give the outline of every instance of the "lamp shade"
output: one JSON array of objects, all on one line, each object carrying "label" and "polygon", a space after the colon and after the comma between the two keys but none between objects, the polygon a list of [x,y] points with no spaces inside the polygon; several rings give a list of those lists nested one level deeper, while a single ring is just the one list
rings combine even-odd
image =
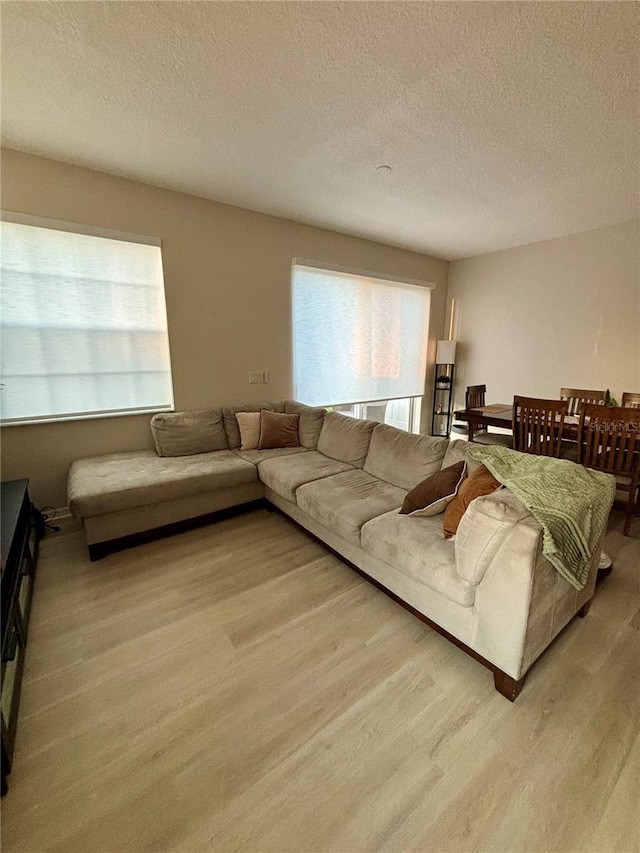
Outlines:
[{"label": "lamp shade", "polygon": [[456,348],[457,342],[453,340],[438,340],[436,362],[438,364],[454,364],[455,360]]}]

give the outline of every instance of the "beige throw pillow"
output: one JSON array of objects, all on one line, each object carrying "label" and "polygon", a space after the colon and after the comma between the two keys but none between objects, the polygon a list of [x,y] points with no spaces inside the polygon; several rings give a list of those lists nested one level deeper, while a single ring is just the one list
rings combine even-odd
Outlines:
[{"label": "beige throw pillow", "polygon": [[241,450],[252,450],[258,448],[260,433],[260,412],[237,412],[236,416],[241,438]]}]

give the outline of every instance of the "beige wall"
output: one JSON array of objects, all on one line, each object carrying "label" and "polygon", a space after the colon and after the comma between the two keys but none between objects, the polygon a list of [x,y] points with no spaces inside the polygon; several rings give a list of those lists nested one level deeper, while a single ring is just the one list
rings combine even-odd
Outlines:
[{"label": "beige wall", "polygon": [[640,291],[638,222],[631,222],[451,263],[448,296],[456,300],[455,336],[459,342],[455,400],[462,407],[465,387],[470,384],[487,384],[487,402],[510,402],[514,394],[558,398],[560,386],[593,389],[608,388],[618,397],[622,391],[640,391]]},{"label": "beige wall", "polygon": [[[2,154],[2,207],[7,210],[162,238],[162,244],[176,409],[187,409],[291,396],[290,268],[293,257],[433,282],[429,351],[431,361],[444,324],[448,262],[375,243],[27,155],[5,150]],[[30,477],[34,502],[62,507],[66,503],[65,484],[70,461],[81,456],[152,446],[147,415],[6,428],[2,432],[2,478]],[[248,385],[248,370],[269,370],[269,385]],[[428,371],[427,388],[431,388],[432,370]]]}]

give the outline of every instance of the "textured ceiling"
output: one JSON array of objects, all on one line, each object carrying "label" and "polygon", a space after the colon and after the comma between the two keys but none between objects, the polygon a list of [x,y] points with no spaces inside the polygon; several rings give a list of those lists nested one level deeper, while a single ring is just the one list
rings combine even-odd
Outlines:
[{"label": "textured ceiling", "polygon": [[[620,222],[638,216],[638,97],[640,4],[633,2],[146,2],[2,2],[2,133],[5,146],[268,213],[449,258],[465,257]],[[392,174],[375,171],[381,163],[393,166]]]}]

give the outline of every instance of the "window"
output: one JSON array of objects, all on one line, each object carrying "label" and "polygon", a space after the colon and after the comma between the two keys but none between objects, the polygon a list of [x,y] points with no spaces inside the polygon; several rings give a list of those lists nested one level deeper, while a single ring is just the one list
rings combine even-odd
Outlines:
[{"label": "window", "polygon": [[3,423],[55,420],[172,409],[173,401],[160,242],[145,238],[86,229],[71,225],[3,213],[2,232],[0,318],[3,389],[0,395]]},{"label": "window", "polygon": [[293,312],[294,392],[297,399],[308,404],[329,406],[357,417],[368,417],[372,411],[378,420],[405,424],[405,429],[417,429],[416,423],[419,419],[419,404],[424,392],[430,297],[430,286],[389,280],[361,274],[322,269],[307,264],[293,263]]},{"label": "window", "polygon": [[390,425],[403,430],[416,433],[420,432],[420,425],[422,397],[411,397],[391,400],[377,401],[368,401],[334,406],[330,407],[332,411],[338,412],[357,419],[371,420]]}]

